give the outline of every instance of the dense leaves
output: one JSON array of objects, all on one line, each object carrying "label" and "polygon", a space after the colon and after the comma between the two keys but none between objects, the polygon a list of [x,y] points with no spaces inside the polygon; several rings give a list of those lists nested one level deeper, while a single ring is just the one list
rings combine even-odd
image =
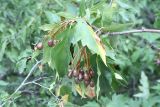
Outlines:
[{"label": "dense leaves", "polygon": [[[113,32],[121,32],[136,29],[143,29],[147,28],[158,29],[160,28],[160,20],[159,5],[160,1],[146,0],[61,0],[1,0],[0,7],[0,90],[0,107],[52,107],[70,107],[74,106],[79,107],[148,107],[160,107],[160,81],[159,83],[160,56],[159,50],[160,44],[160,33],[143,32],[120,35],[108,35]],[[40,61],[41,63],[35,64]]]}]

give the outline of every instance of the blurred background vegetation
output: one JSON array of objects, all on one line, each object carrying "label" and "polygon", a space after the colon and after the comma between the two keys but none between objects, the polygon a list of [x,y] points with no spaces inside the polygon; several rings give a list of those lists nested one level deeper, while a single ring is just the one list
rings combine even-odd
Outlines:
[{"label": "blurred background vegetation", "polygon": [[[36,59],[40,60],[42,55],[38,53],[34,52],[34,45],[40,41],[45,36],[44,27],[45,24],[51,24],[60,21],[76,17],[85,17],[88,22],[100,28],[105,27],[104,31],[108,31],[112,32],[119,31],[145,28],[160,29],[160,0],[85,0],[0,0],[0,104],[3,104],[6,100],[15,90],[25,78],[34,64],[36,63],[35,58],[29,59],[36,56]],[[108,61],[113,67],[119,74],[121,74],[125,81],[112,79],[111,70],[104,70],[102,65],[102,74],[104,74],[100,80],[100,96],[98,100],[96,98],[92,99],[89,98],[83,99],[78,95],[73,87],[64,87],[61,95],[62,97],[66,91],[71,95],[67,102],[66,107],[76,107],[80,106],[85,107],[160,107],[160,79],[159,81],[160,73],[160,48],[160,34],[152,33],[137,33],[133,34],[130,34],[113,37],[113,36],[108,37],[102,34],[101,38],[108,47],[107,52]],[[59,104],[58,103],[51,93],[45,89],[36,85],[32,84],[25,86],[10,100],[3,106],[10,107],[53,107]],[[60,84],[66,84],[71,81],[65,77],[59,82],[54,82],[55,78],[56,72],[49,68],[48,65],[43,65],[43,70],[41,64],[39,68],[33,73],[29,79],[30,81],[42,78],[39,83],[49,87],[55,87]]]}]

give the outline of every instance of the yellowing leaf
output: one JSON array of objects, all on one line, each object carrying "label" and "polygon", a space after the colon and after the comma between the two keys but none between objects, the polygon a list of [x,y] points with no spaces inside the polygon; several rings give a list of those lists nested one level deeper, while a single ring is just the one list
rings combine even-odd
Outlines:
[{"label": "yellowing leaf", "polygon": [[[87,95],[87,97],[91,98],[94,98],[96,95],[95,91],[95,87],[91,87],[89,86],[85,88],[85,93],[84,91],[85,95]],[[82,88],[81,89],[80,85],[75,85],[75,88],[78,93],[82,98],[86,98],[86,96],[85,96],[83,95]]]},{"label": "yellowing leaf", "polygon": [[66,102],[67,104],[68,100],[69,95],[67,94],[63,96],[62,95],[62,99],[65,104]]},{"label": "yellowing leaf", "polygon": [[96,42],[97,45],[98,49],[97,55],[98,54],[99,54],[105,64],[106,64],[106,53],[104,48],[100,40],[100,39],[89,25],[88,28],[92,34],[94,40],[95,38]]},{"label": "yellowing leaf", "polygon": [[95,87],[90,87],[89,85],[86,89],[86,93],[85,94],[90,98],[94,98],[96,95],[95,91]]},{"label": "yellowing leaf", "polygon": [[87,98],[83,95],[81,87],[79,85],[75,85],[75,88],[78,93],[82,98]]}]

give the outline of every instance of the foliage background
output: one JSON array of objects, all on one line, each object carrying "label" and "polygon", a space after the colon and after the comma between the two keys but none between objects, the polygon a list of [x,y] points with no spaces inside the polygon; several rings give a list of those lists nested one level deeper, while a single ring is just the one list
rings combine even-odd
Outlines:
[{"label": "foliage background", "polygon": [[[159,8],[160,0],[113,0],[112,2],[109,0],[39,0],[1,0],[0,3],[0,104],[5,102],[6,98],[13,93],[27,75],[32,67],[36,62],[35,59],[40,60],[42,59],[42,52],[34,52],[34,45],[43,39],[47,29],[50,28],[45,24],[51,24],[59,22],[63,19],[64,20],[77,17],[83,17],[91,24],[99,28],[103,27],[103,32],[112,32],[136,29],[147,28],[160,29],[160,17]],[[104,34],[101,34],[101,38],[107,49],[106,53],[107,55],[107,63],[111,67],[106,69],[100,60],[100,69],[101,73],[100,84],[100,92],[99,99],[93,98],[94,99],[86,98],[81,99],[81,97],[76,91],[73,86],[69,87],[66,87],[68,83],[74,82],[65,76],[59,81],[55,81],[56,77],[56,72],[50,68],[47,64],[43,65],[43,69],[41,69],[42,65],[33,73],[29,79],[31,81],[45,76],[45,79],[40,80],[39,83],[54,90],[54,94],[56,94],[56,87],[63,86],[60,95],[62,96],[67,93],[70,96],[65,106],[71,107],[69,106],[98,107],[160,107],[160,83],[159,78],[160,64],[156,64],[156,60],[160,59],[160,54],[158,49],[153,49],[152,45],[159,47],[160,45],[160,35],[155,33],[136,33],[132,34],[113,36],[108,36]],[[50,92],[42,87],[33,84],[29,84],[21,89],[21,93],[17,93],[12,100],[7,101],[5,107],[52,107],[58,105],[58,103]],[[113,71],[119,74],[123,77],[123,80],[117,78],[113,75]],[[93,55],[92,61],[94,66],[95,59]],[[28,60],[31,55],[32,59]],[[96,72],[98,71],[93,67]]]}]

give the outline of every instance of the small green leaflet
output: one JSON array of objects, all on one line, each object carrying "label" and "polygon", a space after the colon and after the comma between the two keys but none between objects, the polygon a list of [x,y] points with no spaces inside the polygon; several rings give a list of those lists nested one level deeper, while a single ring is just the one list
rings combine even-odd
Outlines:
[{"label": "small green leaflet", "polygon": [[145,100],[149,98],[150,93],[149,89],[149,85],[148,78],[144,72],[141,73],[141,77],[140,81],[141,85],[140,84],[139,88],[141,92],[137,94],[133,95],[136,97],[139,97],[144,99]]},{"label": "small green leaflet", "polygon": [[100,41],[100,39],[89,25],[82,19],[77,19],[77,24],[75,26],[75,31],[71,39],[71,41],[74,45],[75,44],[79,41],[81,41],[82,45],[82,46],[86,46],[92,51],[98,55],[100,55],[100,56],[102,60],[105,64],[106,66],[106,54],[105,50]]}]

